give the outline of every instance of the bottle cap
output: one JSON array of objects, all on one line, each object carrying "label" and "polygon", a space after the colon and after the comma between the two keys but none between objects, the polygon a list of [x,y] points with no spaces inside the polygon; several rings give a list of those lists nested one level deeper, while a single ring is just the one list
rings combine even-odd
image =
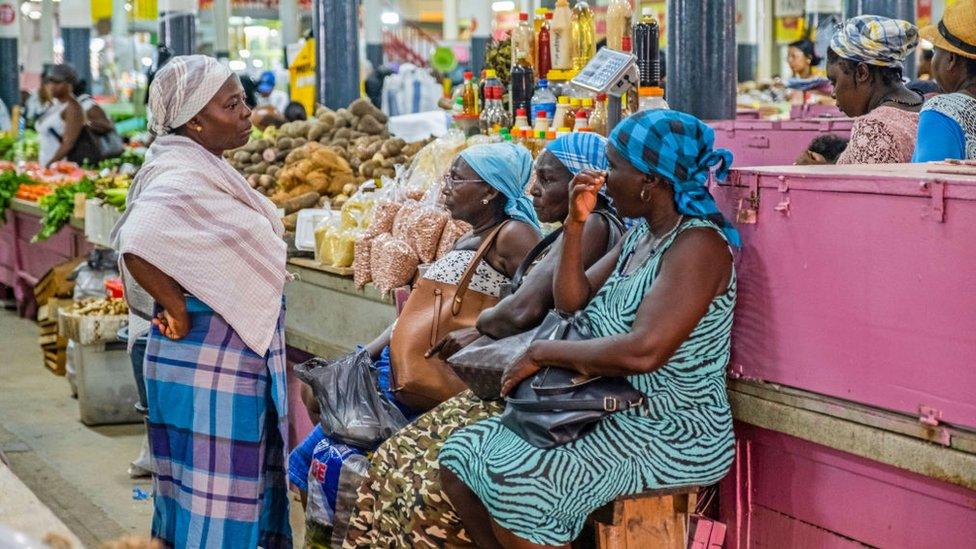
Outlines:
[{"label": "bottle cap", "polygon": [[497,74],[495,70],[491,69],[488,69],[484,71],[483,70],[485,78],[496,78]]},{"label": "bottle cap", "polygon": [[553,18],[553,12],[546,10],[545,17],[546,20],[552,20]]},{"label": "bottle cap", "polygon": [[585,107],[589,107],[593,106],[593,99],[589,98],[586,98],[582,99],[582,105]]},{"label": "bottle cap", "polygon": [[544,15],[548,10],[545,8],[540,7],[535,9],[535,13],[538,15]]},{"label": "bottle cap", "polygon": [[516,111],[516,116],[526,116],[526,110],[523,108],[517,108]]},{"label": "bottle cap", "polygon": [[506,135],[511,133],[511,131],[510,129],[506,127],[502,127],[501,129],[500,127],[499,133]]},{"label": "bottle cap", "polygon": [[528,21],[530,15],[526,12],[520,12],[519,15],[519,20],[522,21]]},{"label": "bottle cap", "polygon": [[652,7],[646,6],[644,8],[643,6],[641,12],[643,16],[654,16],[654,11]]},{"label": "bottle cap", "polygon": [[632,52],[632,38],[626,35],[622,37],[622,51],[627,52]]},{"label": "bottle cap", "polygon": [[464,78],[469,80],[473,78],[473,72],[471,71],[465,71],[464,74]]},{"label": "bottle cap", "polygon": [[606,101],[608,97],[606,93],[599,93],[596,98],[596,100],[602,102]]},{"label": "bottle cap", "polygon": [[538,86],[541,88],[547,88],[548,86],[548,80],[544,78],[538,80]]},{"label": "bottle cap", "polygon": [[559,104],[567,104],[567,106],[570,102],[568,97],[566,96],[560,96],[558,99]]},{"label": "bottle cap", "polygon": [[579,107],[581,105],[581,101],[579,98],[573,97],[571,99],[570,97],[570,102],[571,106],[575,107]]},{"label": "bottle cap", "polygon": [[556,138],[556,132],[551,130],[546,132],[545,133],[545,138],[548,140],[552,140]]},{"label": "bottle cap", "polygon": [[581,110],[580,111],[576,113],[576,118],[579,119],[586,119],[587,117],[585,111]]},{"label": "bottle cap", "polygon": [[547,118],[547,112],[545,111],[538,111],[536,114],[536,118],[540,118],[545,119]]},{"label": "bottle cap", "polygon": [[654,86],[652,87],[639,87],[638,92],[639,97],[664,97],[664,92],[663,88]]},{"label": "bottle cap", "polygon": [[559,133],[569,133],[571,132],[571,128],[567,127],[563,126],[565,127],[560,127],[558,130]]}]

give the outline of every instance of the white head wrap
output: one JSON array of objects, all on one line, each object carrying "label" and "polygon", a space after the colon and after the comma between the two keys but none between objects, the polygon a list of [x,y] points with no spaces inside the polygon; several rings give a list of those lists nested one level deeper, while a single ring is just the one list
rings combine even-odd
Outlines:
[{"label": "white head wrap", "polygon": [[184,125],[204,108],[233,73],[230,69],[212,57],[201,55],[175,56],[156,73],[150,89],[148,109],[150,113],[148,124],[149,130],[156,136],[165,135]]}]

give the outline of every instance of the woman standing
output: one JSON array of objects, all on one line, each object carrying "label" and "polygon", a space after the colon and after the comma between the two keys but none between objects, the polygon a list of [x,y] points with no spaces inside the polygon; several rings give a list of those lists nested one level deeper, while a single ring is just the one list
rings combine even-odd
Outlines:
[{"label": "woman standing", "polygon": [[45,77],[45,85],[48,95],[54,100],[54,104],[38,119],[35,125],[38,134],[39,146],[39,163],[43,166],[48,166],[54,162],[66,159],[76,146],[86,121],[84,110],[74,95],[74,89],[78,82],[77,73],[69,64],[53,65]]},{"label": "woman standing", "polygon": [[[727,150],[712,151],[714,132],[695,117],[674,111],[643,111],[622,121],[611,134],[608,152],[610,172],[584,172],[576,177],[554,289],[556,309],[579,314],[595,338],[581,341],[536,341],[504,375],[502,391],[505,395],[546,365],[558,365],[587,376],[624,377],[648,398],[643,407],[611,414],[580,438],[553,449],[537,449],[493,417],[458,431],[445,442],[439,457],[443,487],[474,542],[480,547],[567,547],[579,534],[589,513],[615,498],[651,489],[713,484],[726,475],[734,456],[732,418],[725,386],[736,285],[730,245],[739,245],[738,233],[723,219],[706,187],[711,166],[720,165],[716,176],[723,180],[733,159]],[[604,180],[621,216],[642,218],[615,249],[588,270],[583,265],[583,230]]]},{"label": "woman standing", "polygon": [[939,25],[926,27],[921,32],[922,37],[934,44],[935,53],[931,64],[933,77],[946,93],[935,97],[926,102],[921,114],[918,129],[918,142],[913,162],[941,161],[947,159],[976,160],[976,0],[961,0],[947,8]]},{"label": "woman standing", "polygon": [[286,278],[283,227],[271,202],[257,194],[222,157],[223,152],[246,144],[251,127],[239,79],[213,58],[195,55],[174,58],[158,73],[150,91],[150,129],[156,138],[129,194],[126,212],[115,228],[113,238],[120,255],[127,296],[148,292],[156,308],[147,310],[129,297],[130,307],[153,323],[146,351],[145,372],[149,412],[149,438],[153,457],[154,509],[152,535],[170,547],[291,547],[284,459],[287,424],[282,291]]},{"label": "woman standing", "polygon": [[915,148],[915,138],[923,96],[906,88],[902,78],[902,67],[907,56],[912,53],[919,41],[917,27],[906,21],[868,15],[850,19],[832,38],[828,55],[828,76],[833,86],[838,107],[849,116],[855,118],[848,147],[837,159],[837,164],[909,163]]},{"label": "woman standing", "polygon": [[803,39],[789,44],[787,55],[787,62],[792,72],[793,77],[799,79],[810,79],[816,77],[824,77],[824,71],[819,66],[822,61],[821,57],[816,54],[815,45],[811,40]]}]

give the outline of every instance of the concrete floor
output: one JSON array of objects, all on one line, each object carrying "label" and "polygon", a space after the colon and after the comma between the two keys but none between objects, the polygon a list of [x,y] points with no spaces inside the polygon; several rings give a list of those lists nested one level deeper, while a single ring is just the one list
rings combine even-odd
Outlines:
[{"label": "concrete floor", "polygon": [[[72,398],[67,379],[53,375],[44,368],[40,348],[37,343],[38,329],[34,322],[18,318],[13,312],[0,310],[0,448],[14,474],[88,547],[97,547],[102,543],[128,534],[147,535],[152,515],[152,500],[133,500],[133,488],[139,488],[147,493],[152,490],[148,479],[132,480],[127,473],[128,463],[138,455],[144,431],[143,424],[96,427],[88,427],[80,422],[77,401]],[[292,520],[297,547],[303,538],[300,503],[292,502]],[[0,514],[0,525],[5,518]]]}]

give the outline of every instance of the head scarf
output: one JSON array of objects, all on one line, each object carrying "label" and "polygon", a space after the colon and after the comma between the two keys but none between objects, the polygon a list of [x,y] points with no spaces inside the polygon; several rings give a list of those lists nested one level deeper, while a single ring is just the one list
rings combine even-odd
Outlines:
[{"label": "head scarf", "polygon": [[71,64],[59,64],[51,66],[45,76],[49,79],[53,79],[62,82],[70,83],[73,86],[77,84],[79,80],[79,77],[77,72]]},{"label": "head scarf", "polygon": [[156,136],[165,135],[184,125],[204,108],[233,73],[230,69],[211,57],[202,55],[174,56],[155,75],[149,94],[149,130]]},{"label": "head scarf", "polygon": [[719,165],[714,177],[722,182],[727,176],[733,160],[733,154],[725,149],[713,150],[714,131],[694,116],[671,110],[649,110],[640,112],[620,122],[611,133],[609,141],[637,170],[650,175],[658,175],[668,180],[673,186],[677,210],[682,214],[711,220],[720,226],[730,244],[738,246],[742,243],[738,232],[721,214],[706,185],[711,167]]},{"label": "head scarf", "polygon": [[538,228],[540,224],[531,201],[526,195],[525,190],[531,174],[532,166],[532,157],[528,150],[522,146],[509,143],[494,143],[474,146],[464,150],[459,154],[484,181],[500,192],[507,200],[505,211],[509,216]]},{"label": "head scarf", "polygon": [[916,26],[907,21],[871,15],[864,15],[847,20],[843,26],[833,35],[829,47],[842,58],[875,66],[900,68],[907,57],[919,44],[919,32]]},{"label": "head scarf", "polygon": [[606,156],[606,148],[607,140],[598,134],[590,132],[574,132],[557,138],[546,146],[546,150],[551,153],[575,176],[585,169],[598,170],[606,170],[608,164]]}]

